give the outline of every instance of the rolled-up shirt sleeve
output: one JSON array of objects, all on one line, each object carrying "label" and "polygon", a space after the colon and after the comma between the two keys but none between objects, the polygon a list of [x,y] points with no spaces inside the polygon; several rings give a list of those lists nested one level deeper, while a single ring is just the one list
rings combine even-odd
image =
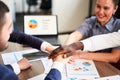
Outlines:
[{"label": "rolled-up shirt sleeve", "polygon": [[84,44],[84,48],[83,51],[95,51],[104,49],[109,48],[120,46],[120,30],[119,32],[115,32],[107,34],[100,35],[91,37],[87,39],[80,41]]}]

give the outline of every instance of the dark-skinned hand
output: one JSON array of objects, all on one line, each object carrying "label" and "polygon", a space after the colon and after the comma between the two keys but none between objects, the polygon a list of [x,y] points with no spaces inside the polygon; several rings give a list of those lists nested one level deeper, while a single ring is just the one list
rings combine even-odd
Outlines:
[{"label": "dark-skinned hand", "polygon": [[81,49],[79,50],[83,49],[84,46],[83,45],[81,42],[75,42],[77,43],[73,43],[69,45],[65,46],[61,46],[57,48],[54,50],[53,51],[49,56],[49,59],[53,59],[57,57],[58,55],[62,54],[66,54],[68,56],[66,57],[73,55],[73,54],[75,51]]}]

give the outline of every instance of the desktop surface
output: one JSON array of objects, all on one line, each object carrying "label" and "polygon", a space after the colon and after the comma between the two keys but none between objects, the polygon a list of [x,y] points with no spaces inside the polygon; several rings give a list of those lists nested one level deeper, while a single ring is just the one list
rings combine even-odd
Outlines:
[{"label": "desktop surface", "polygon": [[[18,76],[19,78],[19,80],[27,80],[28,79],[36,76],[43,73],[44,72],[44,68],[42,62],[39,60],[40,61],[30,62],[32,65],[33,66],[29,69],[22,71],[21,72]],[[100,76],[100,77],[104,77],[108,76],[117,75],[119,74],[120,76],[120,71],[114,67],[110,64],[105,62],[100,62],[94,61],[95,64],[97,69]],[[28,50],[33,48],[27,47],[23,47],[23,46],[16,43],[10,43],[8,49],[4,51],[0,52],[0,54],[4,54],[4,53],[17,51],[24,50]],[[3,61],[1,55],[0,58],[0,64],[3,64]]]}]

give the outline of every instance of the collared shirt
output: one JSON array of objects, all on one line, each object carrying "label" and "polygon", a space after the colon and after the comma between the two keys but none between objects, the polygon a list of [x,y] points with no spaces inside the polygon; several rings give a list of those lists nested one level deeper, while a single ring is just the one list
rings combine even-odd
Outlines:
[{"label": "collared shirt", "polygon": [[[79,26],[80,27],[76,30],[78,31],[82,34],[83,38],[87,38],[93,36],[103,34],[114,32],[117,32],[120,28],[120,19],[118,19],[114,17],[112,17],[108,23],[104,26],[101,26],[98,22],[96,17],[94,16],[91,17],[85,20],[85,22]],[[113,49],[105,49],[107,50],[103,50],[100,52],[109,52]],[[118,48],[114,48],[116,49],[120,49],[120,47],[116,47]]]}]

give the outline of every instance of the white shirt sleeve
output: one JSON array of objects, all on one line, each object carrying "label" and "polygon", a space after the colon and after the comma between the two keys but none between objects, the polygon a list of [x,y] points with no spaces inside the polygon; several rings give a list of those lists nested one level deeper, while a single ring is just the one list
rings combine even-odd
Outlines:
[{"label": "white shirt sleeve", "polygon": [[60,71],[61,74],[63,70],[63,69],[65,65],[65,64],[57,61],[53,63],[52,68],[52,69],[56,69]]},{"label": "white shirt sleeve", "polygon": [[[51,47],[51,44],[45,41],[41,44],[40,48],[41,50],[42,51],[48,53],[50,52],[46,51],[46,48],[49,44]],[[54,49],[58,48],[60,46],[53,46]]]},{"label": "white shirt sleeve", "polygon": [[95,51],[103,49],[115,47],[120,46],[120,31],[116,32],[100,35],[91,37],[87,39],[80,41],[84,44],[84,48],[83,51]]},{"label": "white shirt sleeve", "polygon": [[43,42],[42,43],[40,47],[41,51],[46,52],[48,53],[49,52],[45,50],[48,45],[50,45],[50,43],[49,43],[45,41]]},{"label": "white shirt sleeve", "polygon": [[13,69],[17,76],[20,72],[20,68],[18,64],[16,63],[12,64],[11,65]]}]

